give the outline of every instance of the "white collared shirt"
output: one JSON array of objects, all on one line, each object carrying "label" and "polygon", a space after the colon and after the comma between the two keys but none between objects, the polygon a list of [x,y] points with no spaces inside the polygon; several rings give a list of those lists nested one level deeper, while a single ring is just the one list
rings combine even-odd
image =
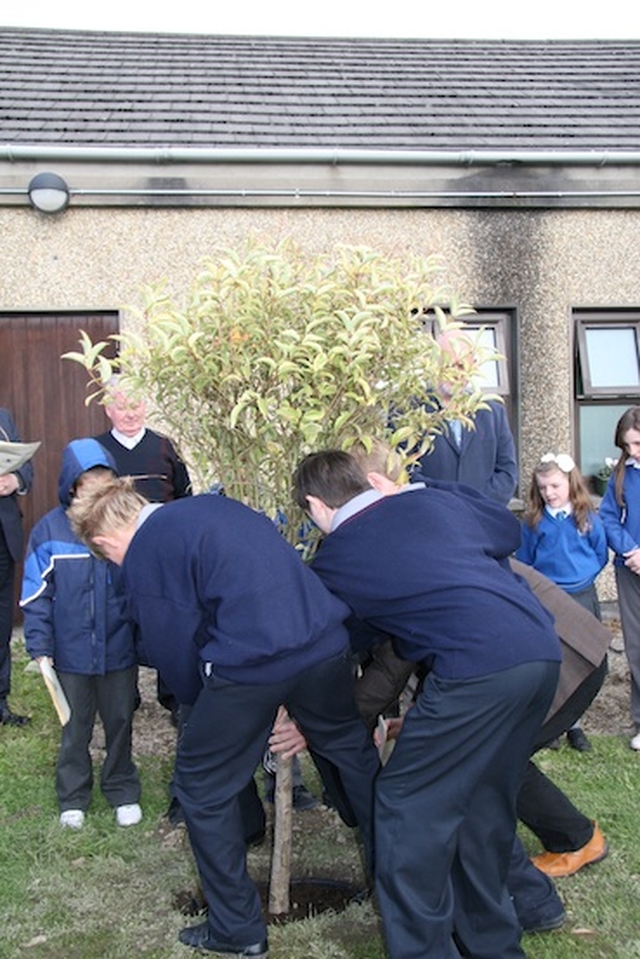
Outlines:
[{"label": "white collared shirt", "polygon": [[572,514],[573,510],[572,504],[570,502],[565,505],[561,507],[557,508],[553,508],[547,505],[545,508],[548,513],[554,518],[558,517],[559,514],[564,514],[562,518],[565,518]]},{"label": "white collared shirt", "polygon": [[125,435],[113,427],[111,434],[118,443],[129,450],[134,449],[140,442],[143,438],[146,432],[146,427],[144,427],[137,433],[131,437]]},{"label": "white collared shirt", "polygon": [[334,531],[345,521],[366,508],[384,497],[385,495],[374,489],[369,489],[358,494],[338,509],[334,515],[332,520],[330,533]]}]

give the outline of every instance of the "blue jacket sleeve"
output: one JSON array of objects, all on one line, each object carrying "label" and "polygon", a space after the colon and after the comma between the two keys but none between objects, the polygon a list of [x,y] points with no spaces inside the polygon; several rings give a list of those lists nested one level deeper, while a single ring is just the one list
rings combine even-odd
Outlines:
[{"label": "blue jacket sleeve", "polygon": [[591,526],[588,536],[588,541],[596,556],[600,565],[600,569],[604,568],[608,561],[608,551],[607,540],[604,526],[602,521],[597,514],[591,514],[590,518]]},{"label": "blue jacket sleeve", "polygon": [[516,559],[523,563],[530,566],[534,566],[535,562],[536,548],[538,540],[537,531],[526,523],[521,523],[521,543],[515,554]]},{"label": "blue jacket sleeve", "polygon": [[607,542],[609,546],[617,555],[621,556],[637,548],[638,544],[628,532],[624,525],[624,517],[623,510],[616,501],[614,481],[612,476],[608,484],[600,506],[599,515],[604,527]]},{"label": "blue jacket sleeve", "polygon": [[53,562],[47,541],[37,544],[38,527],[36,527],[30,537],[28,550],[25,562],[20,605],[24,615],[24,626],[25,644],[27,651],[32,658],[43,656],[54,658],[53,599],[55,590],[53,580]]}]

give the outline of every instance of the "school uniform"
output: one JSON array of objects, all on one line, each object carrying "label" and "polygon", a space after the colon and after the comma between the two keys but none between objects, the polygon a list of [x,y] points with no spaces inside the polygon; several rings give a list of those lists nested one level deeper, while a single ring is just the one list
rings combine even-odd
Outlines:
[{"label": "school uniform", "polygon": [[610,477],[600,508],[600,516],[605,528],[608,544],[615,554],[613,559],[625,650],[631,674],[631,714],[636,731],[640,731],[640,638],[640,577],[625,565],[625,554],[640,547],[640,466],[630,459],[626,462],[623,487],[624,505],[620,506],[615,499],[615,476]]},{"label": "school uniform", "polygon": [[577,528],[572,510],[568,507],[561,509],[552,509],[546,506],[537,525],[533,526],[523,522],[521,544],[516,553],[516,558],[526,564],[533,567],[569,594],[586,609],[594,615],[599,616],[599,606],[594,581],[607,563],[608,554],[605,530],[601,520],[596,513],[589,513],[587,530],[582,531]]},{"label": "school uniform", "polygon": [[344,622],[349,609],[328,591],[266,517],[227,497],[203,495],[174,501],[146,512],[127,550],[122,569],[131,614],[140,627],[149,662],[159,669],[179,702],[193,704],[177,748],[174,789],[183,811],[208,906],[210,939],[244,948],[267,939],[258,893],[248,875],[239,798],[260,763],[279,704],[284,704],[300,725],[312,750],[337,765],[370,857],[373,781],[379,766],[376,750],[354,704],[352,671]]},{"label": "school uniform", "polygon": [[460,955],[452,937],[453,927],[464,954],[478,959],[521,959],[520,930],[505,882],[514,844],[516,794],[537,733],[554,694],[560,658],[559,644],[550,618],[527,587],[504,564],[519,542],[519,525],[506,509],[486,499],[435,488],[407,488],[403,494],[377,499],[368,492],[349,502],[311,564],[325,584],[349,605],[356,618],[394,637],[402,659],[423,663],[429,670],[423,690],[407,715],[394,750],[376,783],[376,886],[390,959],[448,959]]}]

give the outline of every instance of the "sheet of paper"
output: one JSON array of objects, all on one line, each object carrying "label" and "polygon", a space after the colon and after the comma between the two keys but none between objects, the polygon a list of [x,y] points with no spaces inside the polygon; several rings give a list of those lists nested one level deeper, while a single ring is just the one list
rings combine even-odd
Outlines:
[{"label": "sheet of paper", "polygon": [[66,725],[70,718],[71,712],[69,704],[56,672],[48,660],[44,659],[39,664],[40,670],[50,695],[60,721],[61,725]]},{"label": "sheet of paper", "polygon": [[6,475],[17,470],[33,456],[40,446],[42,442],[25,443],[0,441],[0,475]]}]

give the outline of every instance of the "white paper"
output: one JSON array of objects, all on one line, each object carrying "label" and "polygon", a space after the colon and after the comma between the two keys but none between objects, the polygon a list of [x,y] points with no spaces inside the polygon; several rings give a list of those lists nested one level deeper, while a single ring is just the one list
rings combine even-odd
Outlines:
[{"label": "white paper", "polygon": [[0,441],[0,475],[6,475],[16,471],[27,462],[31,459],[40,446],[42,442],[25,443]]},{"label": "white paper", "polygon": [[40,670],[50,695],[60,721],[63,726],[67,724],[71,715],[71,710],[67,699],[58,677],[53,667],[47,659],[43,658],[39,663]]}]

